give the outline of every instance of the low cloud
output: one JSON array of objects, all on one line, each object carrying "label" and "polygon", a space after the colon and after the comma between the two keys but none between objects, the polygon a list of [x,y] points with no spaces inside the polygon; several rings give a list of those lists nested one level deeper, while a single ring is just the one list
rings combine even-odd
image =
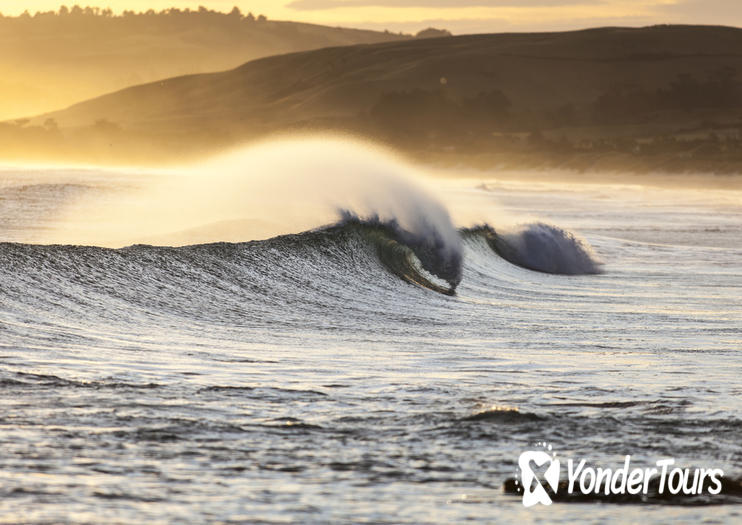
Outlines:
[{"label": "low cloud", "polygon": [[742,17],[742,1],[738,0],[679,0],[673,4],[664,4],[657,7],[657,11],[669,15],[693,17],[700,16],[704,18],[712,17],[722,23],[726,17],[734,17],[738,23]]},{"label": "low cloud", "polygon": [[380,21],[355,23],[354,27],[377,30],[388,30],[395,32],[415,33],[420,30],[429,27],[444,28],[457,35],[466,34],[516,32],[566,31],[608,26],[637,27],[647,26],[657,23],[656,19],[646,16],[624,16],[622,17],[587,17],[577,20],[572,19],[567,20],[514,21],[501,18],[468,18],[450,19],[442,18],[401,21]]},{"label": "low cloud", "polygon": [[487,7],[546,7],[576,5],[597,5],[606,3],[605,0],[294,0],[288,4],[288,7],[299,10],[322,10],[340,8],[369,7],[389,7],[446,8]]}]

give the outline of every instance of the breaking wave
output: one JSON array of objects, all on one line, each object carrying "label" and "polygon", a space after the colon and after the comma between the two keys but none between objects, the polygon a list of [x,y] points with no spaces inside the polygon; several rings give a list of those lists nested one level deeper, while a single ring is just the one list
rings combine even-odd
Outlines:
[{"label": "breaking wave", "polygon": [[481,226],[464,230],[464,236],[482,236],[491,248],[500,256],[511,263],[524,268],[545,273],[565,275],[584,275],[602,273],[602,262],[587,241],[568,231],[553,225],[537,222],[521,225],[512,229],[499,231],[488,225]]},{"label": "breaking wave", "polygon": [[[98,297],[97,302],[133,302],[143,307],[158,297],[156,304],[171,312],[199,316],[219,315],[220,306],[240,299],[250,302],[257,296],[275,298],[276,306],[308,301],[316,303],[321,295],[333,305],[338,293],[371,298],[384,290],[394,290],[397,286],[390,276],[442,294],[453,295],[463,276],[464,255],[461,243],[452,243],[436,228],[421,221],[414,233],[392,220],[386,221],[376,217],[362,219],[346,211],[336,224],[301,233],[242,243],[216,243],[177,247],[131,246],[119,249],[57,245],[50,246],[4,243],[0,252],[0,267],[13,271],[0,276],[6,291],[12,293],[17,278],[45,284],[39,291],[49,290],[50,296],[41,302],[55,302],[57,290],[69,290],[68,296],[77,303],[67,308],[78,311],[81,301]],[[490,226],[460,231],[462,238],[474,236],[485,239],[497,255],[526,268],[565,274],[594,273],[600,268],[587,247],[557,228],[547,232],[560,232],[556,237],[526,233],[524,238],[501,236]]]}]

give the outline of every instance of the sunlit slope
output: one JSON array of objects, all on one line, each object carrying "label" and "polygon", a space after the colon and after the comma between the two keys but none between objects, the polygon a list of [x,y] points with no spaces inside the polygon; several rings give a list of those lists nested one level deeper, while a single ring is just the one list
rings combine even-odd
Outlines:
[{"label": "sunlit slope", "polygon": [[742,161],[742,143],[739,139],[742,97],[742,29],[701,26],[658,26],[638,29],[606,28],[560,33],[475,35],[328,48],[264,58],[225,72],[184,76],[125,89],[37,118],[16,133],[16,152],[31,144],[43,144],[42,152],[59,151],[68,156],[172,158],[185,154],[196,155],[276,132],[303,130],[334,130],[349,131],[381,140],[409,152],[451,156],[488,166],[506,161],[515,164],[541,162],[582,168],[619,159],[622,164],[607,167],[635,169],[638,165],[674,169],[693,168],[693,163],[724,162],[727,167]]},{"label": "sunlit slope", "polygon": [[565,104],[585,105],[612,91],[666,88],[682,74],[693,75],[697,81],[704,82],[714,73],[722,74],[722,69],[742,67],[742,30],[732,28],[663,26],[640,29],[619,29],[613,28],[561,33],[477,35],[319,50],[257,60],[223,73],[187,76],[135,87],[74,106],[68,110],[54,114],[61,125],[83,125],[103,117],[123,125],[131,125],[208,120],[217,122],[245,119],[281,124],[314,117],[352,116],[369,108],[385,90],[440,89],[442,77],[446,79],[444,89],[453,96],[467,97],[494,89],[502,90],[516,111],[556,109]]},{"label": "sunlit slope", "polygon": [[259,57],[331,46],[388,41],[405,37],[381,32],[328,27],[301,23],[252,19],[240,14],[230,15],[211,12],[191,13],[114,16],[44,14],[33,18],[0,18],[0,108],[0,120],[52,110],[127,86],[180,75],[223,70]]}]

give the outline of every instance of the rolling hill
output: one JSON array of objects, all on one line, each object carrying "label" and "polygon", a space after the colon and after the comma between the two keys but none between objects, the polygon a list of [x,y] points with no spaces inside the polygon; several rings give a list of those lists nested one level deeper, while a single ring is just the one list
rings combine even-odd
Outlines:
[{"label": "rolling hill", "polygon": [[556,165],[584,169],[600,165],[613,169],[735,169],[742,160],[740,133],[742,126],[742,84],[737,76],[742,66],[742,29],[704,26],[657,26],[644,28],[604,28],[558,33],[473,35],[326,48],[258,59],[226,72],[184,76],[129,88],[35,118],[21,126],[5,124],[5,139],[15,133],[62,134],[60,154],[108,160],[125,158],[165,160],[203,154],[247,140],[285,131],[344,130],[385,141],[408,153],[449,162],[483,165],[500,164]]},{"label": "rolling hill", "polygon": [[116,17],[110,10],[77,7],[58,11],[0,18],[0,109],[0,120],[51,110],[128,86],[180,75],[227,69],[259,57],[325,47],[380,42],[411,38],[407,35],[268,20],[261,16],[235,10],[230,13],[221,13],[203,8],[198,11],[171,9],[160,12],[135,13],[128,11]]}]

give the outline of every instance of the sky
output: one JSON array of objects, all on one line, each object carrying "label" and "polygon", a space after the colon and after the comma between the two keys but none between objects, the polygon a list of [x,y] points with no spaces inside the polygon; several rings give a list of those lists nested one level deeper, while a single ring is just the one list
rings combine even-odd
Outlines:
[{"label": "sky", "polygon": [[563,30],[609,25],[636,26],[666,23],[714,24],[742,26],[742,0],[192,0],[80,0],[76,1],[52,0],[0,0],[0,12],[7,15],[15,15],[27,9],[32,13],[38,10],[56,10],[61,3],[109,7],[116,11],[158,9],[170,7],[196,7],[203,5],[211,9],[226,11],[237,5],[243,12],[266,15],[269,19],[301,21],[328,25],[411,32],[430,27],[446,28],[456,34],[495,32]]}]

